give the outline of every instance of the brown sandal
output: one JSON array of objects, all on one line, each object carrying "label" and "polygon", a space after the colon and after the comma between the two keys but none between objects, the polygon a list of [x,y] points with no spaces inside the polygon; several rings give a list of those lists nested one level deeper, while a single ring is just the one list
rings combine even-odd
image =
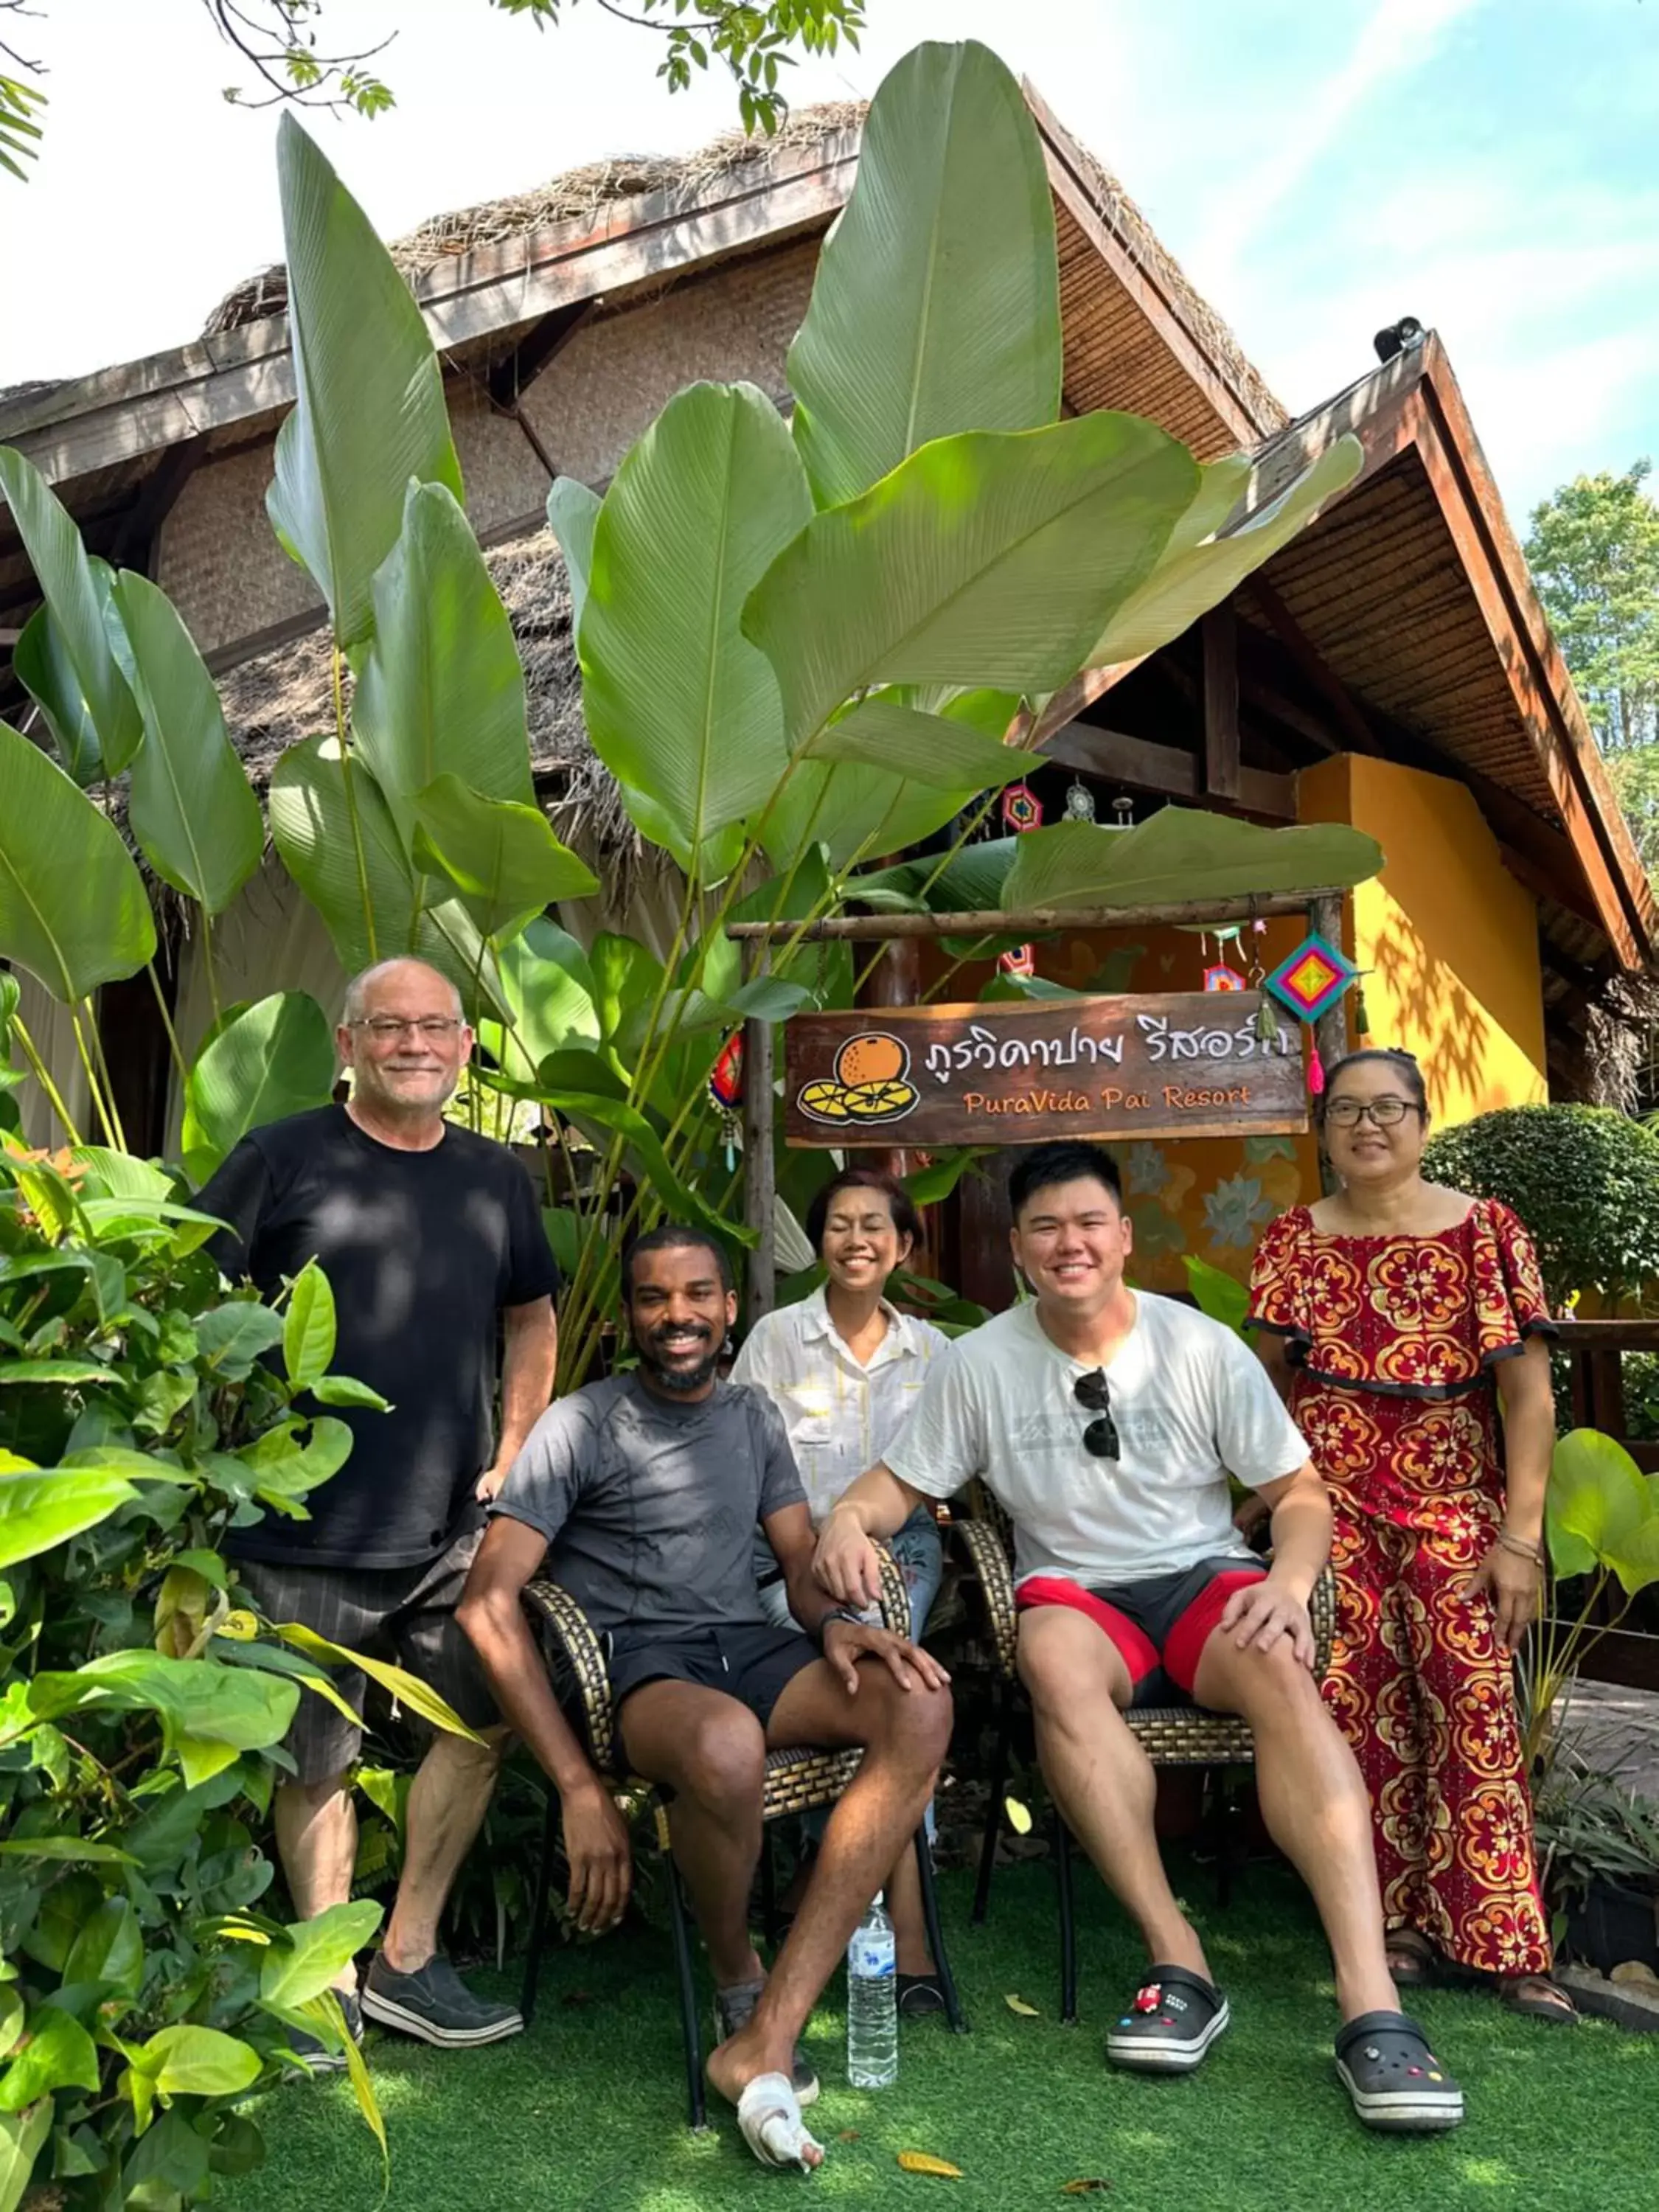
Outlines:
[{"label": "brown sandal", "polygon": [[1508,2008],[1522,2015],[1563,2025],[1576,2023],[1581,2017],[1570,1993],[1545,1974],[1499,1978],[1497,1990],[1501,2002]]},{"label": "brown sandal", "polygon": [[1430,1986],[1437,1978],[1438,1955],[1431,1943],[1416,1929],[1408,1927],[1389,1930],[1385,1940],[1389,1972],[1398,1988]]}]

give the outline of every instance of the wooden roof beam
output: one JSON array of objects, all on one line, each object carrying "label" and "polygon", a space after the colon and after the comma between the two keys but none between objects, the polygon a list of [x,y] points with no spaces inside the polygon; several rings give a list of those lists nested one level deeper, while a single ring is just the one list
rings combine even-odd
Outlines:
[{"label": "wooden roof beam", "polygon": [[1293,777],[1240,764],[1236,791],[1228,799],[1201,789],[1200,761],[1195,754],[1079,720],[1049,735],[1042,750],[1050,759],[1108,781],[1183,801],[1215,800],[1215,811],[1258,815],[1285,823],[1297,818]]}]

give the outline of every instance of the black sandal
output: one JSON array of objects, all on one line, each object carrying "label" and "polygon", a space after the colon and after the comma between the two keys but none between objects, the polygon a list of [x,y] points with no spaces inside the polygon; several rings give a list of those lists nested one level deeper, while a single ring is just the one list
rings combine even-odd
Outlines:
[{"label": "black sandal", "polygon": [[935,1971],[920,1974],[908,1974],[901,1972],[896,1974],[896,2010],[901,2018],[941,2013],[946,2009],[943,1990]]},{"label": "black sandal", "polygon": [[1107,2039],[1107,2058],[1125,2069],[1170,2075],[1189,2074],[1200,2065],[1212,2044],[1229,2025],[1230,2009],[1226,1998],[1200,1974],[1177,1966],[1156,1963]]},{"label": "black sandal", "polygon": [[1413,2132],[1443,2131],[1458,2126],[1465,2117],[1462,2086],[1443,2069],[1429,2047],[1424,2030],[1407,2015],[1397,2012],[1376,2011],[1361,2014],[1344,2026],[1335,2041],[1336,2069],[1364,2125],[1380,2131]]}]

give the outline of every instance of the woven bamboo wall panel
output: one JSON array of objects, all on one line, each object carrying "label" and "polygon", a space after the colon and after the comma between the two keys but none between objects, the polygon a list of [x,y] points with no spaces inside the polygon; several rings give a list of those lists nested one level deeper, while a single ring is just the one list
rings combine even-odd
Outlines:
[{"label": "woven bamboo wall panel", "polygon": [[777,398],[784,392],[786,353],[805,310],[818,248],[815,239],[758,255],[585,325],[523,396],[520,406],[562,471],[596,484],[607,479],[631,444],[678,390],[701,378],[726,383],[746,379]]},{"label": "woven bamboo wall panel", "polygon": [[485,388],[471,378],[452,378],[447,382],[447,398],[453,439],[462,470],[467,513],[475,531],[481,534],[538,512],[545,501],[550,480],[519,426],[493,406]]},{"label": "woven bamboo wall panel", "polygon": [[271,447],[264,444],[197,469],[188,478],[161,531],[158,581],[173,599],[200,650],[207,653],[317,607],[321,601],[308,580],[279,546],[264,508],[264,492],[272,473]]}]

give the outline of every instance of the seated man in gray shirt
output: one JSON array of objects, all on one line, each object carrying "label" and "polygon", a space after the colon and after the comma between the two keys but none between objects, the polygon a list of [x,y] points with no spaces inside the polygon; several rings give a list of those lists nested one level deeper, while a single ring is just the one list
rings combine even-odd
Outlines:
[{"label": "seated man in gray shirt", "polygon": [[[817,2166],[823,2154],[799,2117],[819,2087],[795,2045],[813,2004],[930,1796],[951,1725],[948,1677],[927,1655],[826,1596],[813,1580],[811,1520],[780,1415],[763,1392],[717,1381],[716,1363],[737,1310],[725,1255],[702,1231],[669,1224],[638,1239],[623,1257],[623,1297],[639,1365],[558,1401],[536,1424],[501,1487],[459,1612],[503,1711],[558,1789],[571,1875],[570,1906],[581,1928],[604,1930],[621,1920],[632,1878],[629,1838],[606,1778],[596,1771],[556,1703],[520,1598],[551,1551],[550,1572],[582,1606],[605,1644],[623,1753],[629,1769],[672,1790],[671,1841],[712,1960],[722,2039],[707,2061],[709,2082],[738,2107],[743,2133],[763,2163]],[[831,1816],[809,1888],[769,1978],[750,1942],[747,1907],[761,1844],[765,1753],[797,1745],[865,1747],[866,1757]],[[784,1570],[797,1628],[769,1625],[756,1584],[751,1536],[758,1521]]]}]

